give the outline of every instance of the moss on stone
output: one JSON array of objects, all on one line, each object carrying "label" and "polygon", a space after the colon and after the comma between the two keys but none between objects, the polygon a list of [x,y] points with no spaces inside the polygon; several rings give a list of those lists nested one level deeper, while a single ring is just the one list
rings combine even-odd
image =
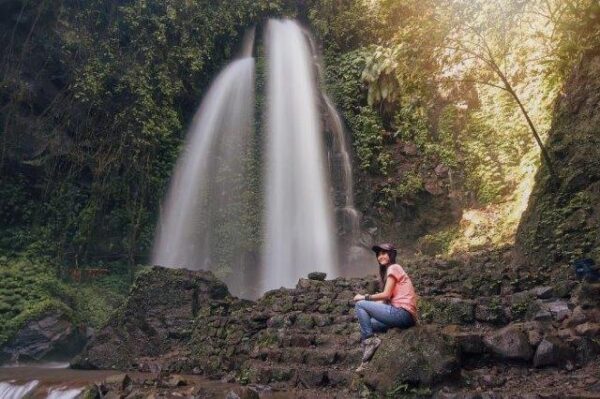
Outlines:
[{"label": "moss on stone", "polygon": [[474,302],[470,300],[464,300],[459,298],[449,297],[421,297],[418,304],[420,317],[422,321],[441,324],[467,324],[474,322]]}]

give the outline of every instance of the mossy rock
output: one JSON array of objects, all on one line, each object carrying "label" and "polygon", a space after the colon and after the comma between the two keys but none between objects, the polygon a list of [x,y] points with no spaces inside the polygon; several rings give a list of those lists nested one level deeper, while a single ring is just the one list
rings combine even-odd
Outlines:
[{"label": "mossy rock", "polygon": [[366,370],[363,377],[365,384],[374,390],[382,394],[392,391],[400,383],[405,383],[411,385],[427,386],[438,383],[450,377],[459,369],[459,360],[457,347],[444,337],[438,327],[427,325],[403,330],[394,329],[382,337],[382,343]]},{"label": "mossy rock", "polygon": [[577,304],[581,306],[585,309],[590,308],[595,308],[600,307],[600,283],[592,283],[583,281],[575,290],[574,295]]},{"label": "mossy rock", "polygon": [[419,309],[421,320],[428,322],[442,324],[468,324],[473,322],[475,318],[474,311],[475,305],[475,301],[452,297],[421,297],[419,301]]}]

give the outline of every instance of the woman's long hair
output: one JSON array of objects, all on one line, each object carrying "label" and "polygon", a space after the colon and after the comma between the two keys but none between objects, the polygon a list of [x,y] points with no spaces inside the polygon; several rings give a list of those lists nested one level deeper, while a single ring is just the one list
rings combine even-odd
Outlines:
[{"label": "woman's long hair", "polygon": [[387,268],[389,266],[396,263],[396,251],[383,251],[387,253],[390,259],[390,263],[386,266],[382,265],[379,265],[379,273],[380,279],[381,291],[383,291],[385,287],[385,283]]}]

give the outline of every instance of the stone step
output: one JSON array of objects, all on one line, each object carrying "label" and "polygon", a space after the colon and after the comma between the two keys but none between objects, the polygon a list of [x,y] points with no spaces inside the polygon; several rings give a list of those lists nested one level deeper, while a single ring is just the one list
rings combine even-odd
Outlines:
[{"label": "stone step", "polygon": [[359,346],[347,349],[340,348],[332,349],[328,349],[316,347],[314,348],[265,348],[255,351],[251,354],[251,358],[272,363],[295,364],[314,366],[329,366],[333,365],[340,366],[351,366],[356,365],[360,362],[362,355],[362,351]]},{"label": "stone step", "polygon": [[246,376],[249,382],[259,384],[266,384],[283,383],[289,387],[311,388],[322,387],[340,387],[349,386],[355,374],[353,368],[314,366],[299,364],[285,364],[265,362],[258,360],[250,360],[245,363],[242,369],[242,375]]},{"label": "stone step", "polygon": [[352,311],[352,307],[348,306],[345,314],[326,312],[326,313],[310,311],[294,311],[287,313],[278,313],[271,316],[266,323],[268,328],[272,328],[276,329],[283,328],[292,328],[300,330],[310,331],[314,329],[326,329],[342,325],[348,325],[356,322],[356,318]]},{"label": "stone step", "polygon": [[360,339],[359,329],[357,324],[350,326],[341,331],[333,330],[335,331],[315,328],[310,332],[298,330],[294,328],[287,328],[275,329],[269,328],[261,331],[256,338],[257,348],[282,348],[297,347],[302,348],[319,347],[323,348],[332,347],[352,348],[359,343]]}]

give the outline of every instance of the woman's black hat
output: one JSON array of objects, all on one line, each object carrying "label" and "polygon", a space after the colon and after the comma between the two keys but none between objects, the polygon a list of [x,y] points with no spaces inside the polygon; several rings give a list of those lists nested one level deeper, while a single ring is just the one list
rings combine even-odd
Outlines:
[{"label": "woman's black hat", "polygon": [[382,251],[390,252],[393,253],[397,253],[397,251],[393,244],[389,243],[380,243],[382,244],[375,245],[371,248],[376,254]]}]

